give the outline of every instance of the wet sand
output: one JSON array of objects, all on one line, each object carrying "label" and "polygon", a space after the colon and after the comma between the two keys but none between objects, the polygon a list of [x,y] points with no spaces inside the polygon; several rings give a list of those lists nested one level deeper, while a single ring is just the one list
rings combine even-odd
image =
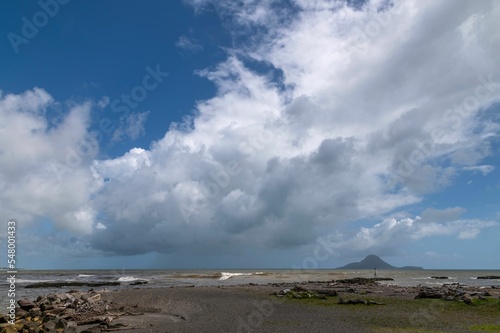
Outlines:
[{"label": "wet sand", "polygon": [[[470,332],[473,325],[500,325],[500,289],[492,288],[483,288],[445,287],[460,290],[460,294],[473,294],[473,304],[468,305],[458,298],[450,302],[440,299],[414,299],[422,289],[418,287],[407,288],[377,284],[369,285],[329,283],[317,283],[286,284],[258,286],[254,285],[219,287],[206,287],[146,288],[106,292],[101,293],[102,299],[111,303],[114,310],[128,313],[133,315],[122,316],[112,321],[114,325],[126,325],[126,332],[337,332]],[[320,290],[329,290],[338,292],[338,296],[321,299],[286,295],[280,297],[272,294],[298,286],[313,294]],[[385,305],[368,305],[364,304],[348,305],[337,304],[342,300],[371,300]],[[482,297],[485,292],[491,296]]]}]

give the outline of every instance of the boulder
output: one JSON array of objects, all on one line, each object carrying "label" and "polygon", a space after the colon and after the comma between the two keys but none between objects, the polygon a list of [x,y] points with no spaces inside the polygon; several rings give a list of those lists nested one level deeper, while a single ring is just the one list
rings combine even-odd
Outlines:
[{"label": "boulder", "polygon": [[55,330],[56,325],[56,321],[52,319],[50,320],[49,320],[43,324],[43,327],[48,331]]},{"label": "boulder", "polygon": [[17,333],[17,329],[13,326],[15,325],[8,325],[3,327],[0,331],[0,333]]},{"label": "boulder", "polygon": [[445,296],[441,291],[431,290],[421,290],[415,298],[416,299],[430,298],[431,299],[440,299],[444,297]]},{"label": "boulder", "polygon": [[473,302],[473,301],[470,295],[468,294],[464,294],[466,295],[462,296],[462,301],[467,304],[472,304]]},{"label": "boulder", "polygon": [[18,303],[21,308],[21,309],[25,310],[29,310],[36,307],[36,306],[33,301],[32,301],[28,298],[20,298],[22,299],[18,300]]},{"label": "boulder", "polygon": [[16,313],[16,318],[21,318],[25,316],[26,316],[27,312],[19,307],[16,307],[15,311]]},{"label": "boulder", "polygon": [[132,286],[139,285],[147,284],[149,282],[145,281],[136,281],[129,284]]},{"label": "boulder", "polygon": [[68,326],[68,322],[66,320],[62,319],[60,319],[60,320],[56,322],[54,330],[59,333],[61,332],[65,332]]},{"label": "boulder", "polygon": [[23,333],[25,330],[31,333],[35,333],[44,332],[42,331],[41,331],[37,323],[32,321],[28,321],[24,324],[23,329]]}]

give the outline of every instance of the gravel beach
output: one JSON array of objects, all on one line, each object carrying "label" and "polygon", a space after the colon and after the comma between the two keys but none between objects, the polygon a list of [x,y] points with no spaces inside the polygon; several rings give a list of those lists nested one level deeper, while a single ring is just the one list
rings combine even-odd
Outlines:
[{"label": "gravel beach", "polygon": [[[41,297],[33,301],[25,300],[23,318],[18,320],[19,330],[7,330],[7,324],[2,324],[0,332],[23,332],[22,327],[34,326],[33,320],[43,328],[37,332],[51,331],[42,327],[49,325],[64,328],[64,332],[96,333],[101,332],[191,332],[321,332],[355,333],[368,332],[378,333],[405,332],[409,333],[438,332],[500,332],[500,287],[468,287],[457,284],[442,285],[434,287],[404,287],[376,282],[371,279],[358,278],[341,281],[290,283],[208,287],[136,288],[121,290],[92,290],[87,293],[75,292],[59,293]],[[85,317],[86,313],[92,312],[91,316]],[[58,314],[52,313],[58,308]]]},{"label": "gravel beach", "polygon": [[[120,310],[141,313],[145,315],[121,317],[115,321],[138,328],[127,330],[127,332],[334,332],[342,333],[357,332],[469,332],[472,325],[500,325],[500,289],[492,288],[470,288],[458,286],[448,286],[431,289],[416,287],[406,288],[376,283],[346,283],[313,282],[309,283],[270,285],[260,286],[252,285],[224,287],[215,287],[140,289],[102,293],[102,299],[125,306]],[[339,305],[340,299],[347,304],[346,300],[374,300],[375,305],[365,304]],[[452,294],[459,295],[451,301],[436,299],[433,293]],[[493,305],[482,309],[474,304],[487,301],[488,298]],[[463,295],[471,295],[474,303],[469,306],[462,300]],[[332,292],[323,298],[315,297],[320,292]],[[419,294],[425,297],[426,293],[430,298],[415,299]],[[486,298],[480,295],[491,295]]]}]

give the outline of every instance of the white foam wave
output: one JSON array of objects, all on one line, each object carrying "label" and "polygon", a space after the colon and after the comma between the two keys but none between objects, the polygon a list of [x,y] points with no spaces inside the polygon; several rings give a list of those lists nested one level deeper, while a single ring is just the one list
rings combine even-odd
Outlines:
[{"label": "white foam wave", "polygon": [[131,276],[123,276],[125,277],[121,277],[116,281],[120,282],[124,282],[141,281],[145,281],[146,279],[139,278]]},{"label": "white foam wave", "polygon": [[245,276],[258,275],[262,275],[266,274],[263,272],[245,273],[240,273],[226,272],[222,272],[220,277],[219,280],[226,280],[231,278],[235,276]]},{"label": "white foam wave", "polygon": [[48,280],[30,279],[16,279],[16,283],[34,283],[49,282],[53,282],[58,280]]},{"label": "white foam wave", "polygon": [[79,273],[78,278],[83,278],[92,277],[96,275],[88,274],[80,274]]}]

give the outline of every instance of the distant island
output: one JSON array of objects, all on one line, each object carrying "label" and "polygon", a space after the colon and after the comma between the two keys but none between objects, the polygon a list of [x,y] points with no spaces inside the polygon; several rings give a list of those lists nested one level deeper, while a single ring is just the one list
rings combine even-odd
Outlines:
[{"label": "distant island", "polygon": [[389,264],[384,261],[376,255],[369,255],[360,262],[350,263],[344,266],[335,268],[341,270],[364,269],[371,269],[392,270],[423,270],[423,267],[413,266],[396,267]]}]

